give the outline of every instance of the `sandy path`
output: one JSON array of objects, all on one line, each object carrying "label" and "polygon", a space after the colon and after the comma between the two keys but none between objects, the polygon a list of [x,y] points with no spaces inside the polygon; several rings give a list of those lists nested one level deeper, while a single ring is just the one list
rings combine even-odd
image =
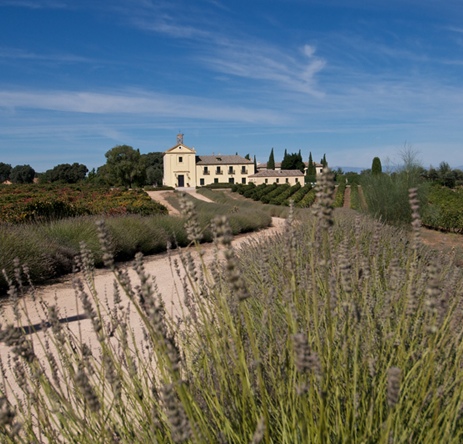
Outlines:
[{"label": "sandy path", "polygon": [[[173,194],[175,192],[171,190],[164,190],[160,191],[147,191],[147,194],[154,200],[166,206],[169,212],[169,215],[180,215],[179,211],[170,204],[166,197]],[[197,192],[197,189],[189,189],[184,191],[184,192],[188,194],[194,198],[208,202],[212,202],[210,199]]]},{"label": "sandy path", "polygon": [[[145,271],[150,275],[154,277],[160,293],[166,305],[167,312],[174,317],[181,314],[181,302],[183,291],[181,278],[186,274],[182,271],[180,279],[172,269],[171,263],[182,253],[191,252],[194,259],[198,259],[200,252],[205,263],[209,265],[214,258],[214,244],[202,244],[199,250],[192,248],[186,248],[144,258]],[[57,305],[60,317],[74,334],[82,337],[84,342],[91,343],[96,347],[97,341],[90,320],[82,318],[83,311],[81,303],[76,297],[72,282],[72,276],[66,276],[60,283],[36,287],[37,298],[50,305]],[[113,295],[114,275],[108,270],[95,270],[94,284],[100,301],[111,308],[113,307]],[[258,241],[283,231],[285,220],[280,218],[272,218],[272,226],[262,231],[237,236],[233,241],[233,245],[238,251],[243,244],[252,241]],[[32,325],[39,327],[41,322],[47,318],[28,295],[20,303],[28,312],[30,320],[22,319],[20,324],[25,326]],[[7,302],[2,305],[2,318],[0,322],[4,326],[10,323],[19,324],[15,322],[11,303]],[[142,338],[142,332],[136,319],[135,308],[130,309],[131,325],[135,332],[135,337]],[[135,272],[132,267],[133,263],[129,262],[120,267],[127,269],[133,286],[137,285],[139,282]],[[8,355],[8,347],[1,343],[0,348],[0,355],[4,363]],[[129,298],[122,293],[123,306],[129,305]],[[40,346],[36,348],[36,353],[39,358],[44,356]],[[37,335],[42,337],[42,332],[38,331]]]},{"label": "sandy path", "polygon": [[160,203],[165,206],[168,209],[169,215],[178,215],[180,214],[178,210],[171,205],[165,197],[173,193],[173,191],[168,190],[164,190],[162,191],[147,191],[147,194],[154,200]]},{"label": "sandy path", "polygon": [[344,200],[343,207],[346,208],[350,208],[351,200],[351,188],[349,184],[347,187],[346,185],[344,196]]}]

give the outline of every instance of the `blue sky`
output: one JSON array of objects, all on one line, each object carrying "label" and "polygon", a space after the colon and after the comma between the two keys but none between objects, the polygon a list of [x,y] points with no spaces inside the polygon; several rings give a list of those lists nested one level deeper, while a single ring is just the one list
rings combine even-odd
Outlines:
[{"label": "blue sky", "polygon": [[316,162],[325,154],[331,166],[370,167],[373,157],[379,156],[384,164],[398,165],[403,149],[412,150],[426,168],[446,160],[452,167],[463,166],[463,10],[460,0],[232,0],[0,0],[0,161],[14,165],[30,164],[38,173],[61,163],[80,162],[91,168],[105,164],[104,154],[115,145],[128,144],[144,153],[165,150],[175,145],[177,132],[184,132],[184,143],[203,155],[215,153],[256,155],[258,161],[267,162],[272,146],[278,162],[287,148],[289,153],[300,151],[306,161],[311,151]]}]

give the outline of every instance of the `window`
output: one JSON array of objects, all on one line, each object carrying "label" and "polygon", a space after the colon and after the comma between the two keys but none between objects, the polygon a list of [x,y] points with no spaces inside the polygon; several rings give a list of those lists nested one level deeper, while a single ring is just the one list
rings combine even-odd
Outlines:
[{"label": "window", "polygon": [[218,166],[216,168],[216,174],[220,175],[221,174],[222,174],[221,168],[222,167]]},{"label": "window", "polygon": [[203,174],[206,175],[210,174],[209,173],[208,167],[206,165],[203,170]]},{"label": "window", "polygon": [[232,166],[229,166],[228,173],[229,174],[234,174],[234,171]]},{"label": "window", "polygon": [[286,183],[289,183],[289,178],[286,178]]},{"label": "window", "polygon": [[247,174],[247,171],[245,166],[242,166],[241,170],[241,174]]},{"label": "window", "polygon": [[279,183],[279,178],[277,178],[276,181],[276,183]]},{"label": "window", "polygon": [[202,178],[200,180],[200,186],[204,186],[205,184],[205,180],[206,179]]},{"label": "window", "polygon": [[242,178],[241,182],[243,183],[241,184],[246,184],[246,178]]},{"label": "window", "polygon": [[234,184],[234,178],[229,178],[229,182],[230,184]]},{"label": "window", "polygon": [[183,163],[183,158],[184,157],[180,156],[178,158],[179,163]]},{"label": "window", "polygon": [[295,180],[296,184],[297,183],[299,182],[299,178],[296,177]]},{"label": "window", "polygon": [[219,182],[218,178],[215,178],[214,181],[214,183],[218,183]]},{"label": "window", "polygon": [[268,179],[266,177],[265,182],[265,184],[268,184]]}]

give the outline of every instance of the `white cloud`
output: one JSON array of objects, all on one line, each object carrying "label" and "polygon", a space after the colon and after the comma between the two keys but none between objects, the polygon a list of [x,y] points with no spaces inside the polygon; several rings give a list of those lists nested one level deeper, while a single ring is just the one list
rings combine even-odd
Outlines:
[{"label": "white cloud", "polygon": [[72,54],[59,53],[51,54],[39,54],[28,51],[22,49],[14,48],[0,47],[0,59],[10,59],[29,60],[50,62],[69,63],[80,63],[84,62],[86,63],[96,61],[85,57]]},{"label": "white cloud", "polygon": [[306,56],[310,58],[311,57],[315,54],[315,47],[310,45],[305,44],[303,48],[303,52]]},{"label": "white cloud", "polygon": [[463,28],[461,27],[448,26],[448,27],[444,28],[446,29],[453,32],[463,34]]},{"label": "white cloud", "polygon": [[135,0],[130,9],[123,6],[120,12],[124,10],[131,25],[143,30],[167,35],[172,38],[181,39],[194,44],[190,46],[190,63],[201,62],[210,70],[228,75],[247,79],[264,80],[272,83],[272,88],[282,88],[286,91],[300,92],[317,97],[323,97],[323,92],[317,87],[316,76],[327,65],[324,59],[315,55],[316,47],[307,43],[301,48],[289,48],[258,41],[251,35],[246,34],[238,36],[235,28],[223,22],[223,15],[217,17],[214,12],[216,8],[215,1],[213,11],[209,8],[202,9],[200,4],[190,3],[179,8],[175,3],[163,1],[153,2],[142,0]]},{"label": "white cloud", "polygon": [[280,48],[265,44],[221,40],[217,42],[216,47],[211,49],[211,53],[200,58],[212,69],[225,74],[250,79],[269,81],[283,90],[303,93],[317,97],[322,97],[323,93],[317,86],[315,77],[324,67],[326,63],[323,59],[314,56],[315,50],[312,46],[309,51],[304,46],[303,53],[307,56],[302,59],[290,55],[290,50]]},{"label": "white cloud", "polygon": [[32,109],[78,113],[117,115],[131,114],[136,115],[144,114],[153,116],[219,120],[228,120],[238,122],[255,122],[267,124],[284,121],[284,117],[275,112],[267,110],[228,106],[219,101],[207,100],[197,97],[166,95],[149,93],[137,90],[127,91],[120,93],[100,93],[83,91],[79,92],[67,91],[0,91],[0,107],[7,110],[22,109]]}]

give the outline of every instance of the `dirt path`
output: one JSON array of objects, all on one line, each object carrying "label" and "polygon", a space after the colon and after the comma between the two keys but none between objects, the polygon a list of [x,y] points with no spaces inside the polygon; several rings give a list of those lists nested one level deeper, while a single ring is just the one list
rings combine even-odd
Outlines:
[{"label": "dirt path", "polygon": [[[145,257],[145,266],[146,272],[155,278],[160,292],[170,310],[171,314],[179,314],[179,300],[177,288],[182,288],[182,282],[175,274],[171,266],[172,261],[179,258],[180,252],[191,252],[194,258],[199,259],[199,251],[192,248],[186,248],[152,256]],[[75,317],[82,313],[80,303],[76,301],[75,294],[72,284],[73,276],[67,276],[61,279],[59,283],[37,287],[37,296],[49,304],[57,304],[63,314],[70,318]],[[257,241],[283,231],[285,219],[279,218],[272,218],[272,226],[260,231],[237,236],[233,242],[234,247],[238,249],[246,242]],[[112,299],[114,276],[109,270],[95,270],[95,287],[100,297]],[[213,244],[202,244],[200,248],[202,260],[207,264],[214,259],[213,252],[214,248]],[[32,324],[40,323],[41,319],[31,301],[25,300],[26,305],[30,303],[26,310],[30,313]],[[5,322],[13,322],[13,317],[10,303],[5,303],[3,307]],[[123,266],[128,269],[132,282],[137,286],[137,278],[135,273],[132,269],[132,261]]]},{"label": "dirt path", "polygon": [[344,198],[343,207],[346,208],[350,208],[350,203],[351,189],[349,185],[345,187]]},{"label": "dirt path", "polygon": [[[170,203],[167,199],[167,196],[172,195],[176,192],[172,190],[163,190],[161,191],[147,191],[147,194],[154,200],[162,204],[168,208],[169,214],[175,216],[180,215],[180,212],[174,207]],[[189,189],[184,191],[185,193],[190,195],[194,198],[208,202],[212,202],[210,199],[197,192],[197,189]]]},{"label": "dirt path", "polygon": [[147,194],[154,200],[160,203],[165,206],[168,209],[169,215],[178,215],[180,214],[178,210],[171,205],[166,198],[166,196],[171,195],[175,192],[174,191],[168,190],[165,190],[161,191],[147,191]]}]

